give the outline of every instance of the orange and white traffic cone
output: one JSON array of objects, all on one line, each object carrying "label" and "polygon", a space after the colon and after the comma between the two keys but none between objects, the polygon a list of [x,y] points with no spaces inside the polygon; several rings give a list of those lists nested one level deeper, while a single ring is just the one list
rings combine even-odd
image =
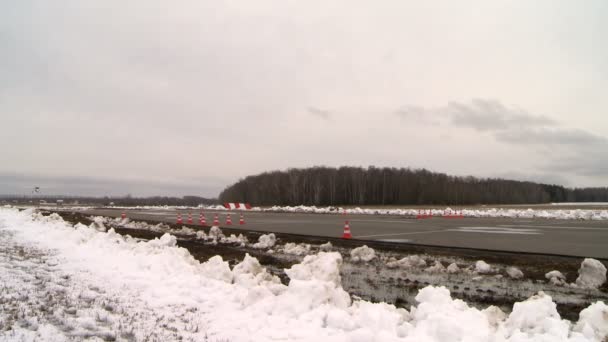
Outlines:
[{"label": "orange and white traffic cone", "polygon": [[121,216],[122,219],[126,219],[126,215],[125,211],[122,211]]},{"label": "orange and white traffic cone", "polygon": [[418,216],[417,214],[416,219],[422,219],[423,217],[421,210],[419,208],[418,212]]},{"label": "orange and white traffic cone", "polygon": [[240,214],[239,224],[242,225],[246,224],[245,223],[244,217],[243,214]]},{"label": "orange and white traffic cone", "polygon": [[188,224],[193,224],[193,222],[192,213],[188,213],[187,225]]},{"label": "orange and white traffic cone", "polygon": [[218,214],[215,214],[213,224],[215,226],[219,226],[219,219]]},{"label": "orange and white traffic cone", "polygon": [[205,214],[201,212],[199,217],[199,221],[200,225],[201,225],[205,226],[206,224],[206,219]]},{"label": "orange and white traffic cone", "polygon": [[182,224],[183,222],[181,213],[178,213],[177,217],[176,224]]},{"label": "orange and white traffic cone", "polygon": [[226,221],[226,225],[232,225],[231,215],[229,214],[227,214]]},{"label": "orange and white traffic cone", "polygon": [[347,220],[345,223],[343,233],[343,239],[351,239],[352,237],[350,229],[349,221]]}]

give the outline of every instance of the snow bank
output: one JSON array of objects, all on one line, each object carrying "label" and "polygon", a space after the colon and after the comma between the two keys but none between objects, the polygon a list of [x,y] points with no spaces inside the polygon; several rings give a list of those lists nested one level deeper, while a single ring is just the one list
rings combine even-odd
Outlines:
[{"label": "snow bank", "polygon": [[606,274],[607,270],[605,266],[599,261],[595,259],[587,258],[581,263],[581,267],[578,271],[579,276],[576,280],[576,285],[585,288],[592,288],[597,289],[606,282]]},{"label": "snow bank", "polygon": [[350,253],[351,259],[355,262],[368,262],[376,258],[375,251],[375,250],[364,245],[365,246],[358,247],[353,249]]},{"label": "snow bank", "polygon": [[[510,218],[545,218],[558,219],[581,220],[608,220],[608,210],[574,209],[551,209],[547,210],[533,209],[514,209],[492,208],[485,208],[481,209],[464,209],[460,211],[463,216],[468,217],[487,217],[495,218],[499,217]],[[443,209],[381,209],[351,208],[347,209],[335,207],[330,207],[320,208],[313,206],[275,206],[265,209],[255,208],[252,210],[271,212],[293,212],[304,213],[327,214],[340,214],[377,215],[410,216],[416,216],[420,211],[429,212],[434,216],[441,216],[448,212],[453,211],[449,208]]]},{"label": "snow bank", "polygon": [[258,242],[252,245],[253,248],[261,249],[270,248],[274,246],[276,242],[276,237],[274,233],[269,233],[271,234],[265,234],[261,235],[258,239]]},{"label": "snow bank", "polygon": [[[16,243],[57,255],[46,267],[51,272],[65,272],[65,291],[83,290],[75,298],[88,305],[102,305],[107,298],[114,298],[113,308],[98,319],[118,336],[131,336],[133,340],[189,340],[268,341],[277,340],[300,341],[396,341],[415,342],[464,341],[470,342],[501,341],[540,341],[599,342],[605,339],[608,326],[605,303],[597,302],[581,312],[580,319],[575,325],[560,318],[550,297],[542,293],[515,305],[512,313],[508,316],[495,307],[481,310],[468,306],[463,300],[453,299],[447,288],[429,286],[421,289],[416,297],[417,304],[409,311],[384,303],[372,303],[360,300],[353,301],[341,286],[340,269],[342,258],[339,253],[321,253],[308,256],[285,272],[290,279],[287,286],[281,284],[261,266],[257,260],[248,255],[232,269],[219,255],[203,263],[194,259],[187,250],[176,246],[176,237],[166,234],[156,240],[141,242],[118,235],[112,230],[104,233],[82,225],[72,226],[58,219],[17,212],[11,209],[0,209],[0,241],[14,238]],[[82,332],[96,324],[95,315],[84,315],[85,308],[66,308],[62,311],[74,316]],[[70,340],[70,331],[55,329],[52,334],[66,334],[55,340]],[[55,319],[38,323],[42,330],[54,327]],[[7,262],[17,262],[15,258],[0,259],[0,268],[12,267]],[[14,335],[14,331],[2,331],[0,337]],[[15,282],[14,278],[4,276],[3,281]],[[0,323],[6,313],[0,309]],[[102,315],[104,310],[94,311]]]}]

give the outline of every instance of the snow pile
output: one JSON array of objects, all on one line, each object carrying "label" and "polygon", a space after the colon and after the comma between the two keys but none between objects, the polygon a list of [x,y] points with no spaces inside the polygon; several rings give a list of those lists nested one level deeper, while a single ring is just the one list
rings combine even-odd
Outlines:
[{"label": "snow pile", "polygon": [[210,229],[208,234],[209,238],[214,239],[212,240],[217,240],[221,239],[225,237],[221,229],[217,226],[212,226]]},{"label": "snow pile", "polygon": [[451,263],[446,269],[448,273],[453,274],[460,272],[460,269],[456,263]]},{"label": "snow pile", "polygon": [[241,247],[245,247],[249,242],[247,238],[244,235],[240,234],[237,236],[234,234],[232,234],[228,237],[222,238],[220,242],[223,243],[237,244],[241,246]]},{"label": "snow pile", "polygon": [[602,302],[596,302],[580,312],[579,316],[579,320],[574,330],[580,332],[589,340],[605,341],[608,334],[608,306]]},{"label": "snow pile", "polygon": [[181,235],[187,235],[189,236],[194,235],[198,234],[196,233],[198,232],[193,229],[186,226],[182,226],[181,229],[177,229],[170,231],[174,234]]},{"label": "snow pile", "polygon": [[507,275],[511,278],[514,279],[520,279],[524,277],[524,276],[523,272],[519,269],[515,267],[508,267],[506,270]]},{"label": "snow pile", "polygon": [[[33,285],[35,278],[26,279],[29,268],[14,256],[2,257],[7,244],[37,248],[36,253],[55,253],[56,257],[46,257],[45,272],[61,272],[62,285],[54,286],[74,300],[68,306],[61,301],[54,301],[52,309],[35,320],[27,316],[0,333],[0,340],[57,340],[84,339],[87,333],[95,339],[183,341],[331,341],[418,341],[423,342],[456,341],[480,342],[491,341],[541,341],[600,342],[605,340],[608,326],[605,303],[598,302],[583,310],[576,324],[561,320],[550,297],[541,293],[523,302],[515,304],[513,312],[508,316],[495,307],[479,310],[458,299],[452,299],[448,288],[431,286],[421,289],[410,312],[385,303],[372,303],[360,300],[353,301],[341,286],[340,269],[343,260],[339,253],[322,253],[306,256],[302,262],[284,271],[290,279],[288,286],[281,284],[261,266],[256,259],[248,256],[231,270],[227,262],[218,255],[201,264],[186,250],[177,246],[175,237],[167,234],[156,240],[141,243],[117,234],[112,230],[103,233],[83,225],[73,226],[58,220],[34,217],[31,213],[19,213],[11,209],[0,209],[0,279],[12,289],[25,288]],[[40,312],[40,302],[23,297],[12,302],[26,303],[36,309],[22,313]],[[15,292],[0,292],[0,303],[6,303]],[[0,323],[8,320],[9,312],[0,309]],[[16,272],[24,277],[11,277],[9,272]],[[112,335],[100,335],[108,330]]]},{"label": "snow pile", "polygon": [[287,243],[283,248],[283,253],[301,256],[302,255],[306,255],[310,253],[311,247],[309,244],[305,244]]},{"label": "snow pile", "polygon": [[364,245],[365,246],[358,247],[353,249],[350,253],[351,259],[355,262],[368,262],[376,258],[375,250]]},{"label": "snow pile", "polygon": [[[535,218],[558,219],[581,220],[608,220],[608,210],[558,209],[543,210],[533,209],[515,209],[493,208],[485,208],[481,209],[464,209],[459,212],[466,217],[474,217],[495,218],[499,217],[510,218]],[[452,208],[440,209],[386,209],[350,208],[346,209],[342,208],[332,207],[319,208],[315,206],[274,206],[266,209],[254,208],[252,210],[270,212],[290,212],[324,214],[338,214],[343,213],[353,215],[382,215],[405,216],[416,216],[421,210],[434,216],[441,216],[449,212],[453,212]]]},{"label": "snow pile", "polygon": [[238,264],[233,268],[232,272],[234,283],[245,287],[268,286],[275,290],[277,295],[282,290],[280,286],[273,286],[276,285],[280,285],[281,283],[279,278],[268,273],[266,269],[262,267],[258,260],[252,257],[247,253],[242,262]]},{"label": "snow pile", "polygon": [[204,232],[204,230],[200,229],[202,230],[197,231],[196,236],[197,239],[201,239],[204,240],[208,239],[208,235]]},{"label": "snow pile", "polygon": [[385,264],[389,268],[410,268],[417,267],[422,268],[427,266],[426,261],[421,257],[417,255],[411,255],[398,260],[394,259],[396,258],[392,258]]},{"label": "snow pile", "polygon": [[261,235],[258,239],[258,242],[252,245],[253,248],[260,249],[270,248],[274,246],[276,243],[276,237],[274,233],[269,233],[271,234],[265,234]]},{"label": "snow pile", "polygon": [[444,267],[440,261],[436,260],[433,266],[431,266],[425,269],[426,272],[433,273],[441,273],[446,272],[446,268]]},{"label": "snow pile", "polygon": [[93,222],[91,223],[90,227],[97,230],[97,231],[104,232],[108,229],[105,226],[106,220],[103,218],[105,217],[97,216],[91,218]]},{"label": "snow pile", "polygon": [[482,260],[478,260],[475,264],[475,270],[477,273],[484,274],[491,273],[492,271],[492,267],[484,261]]},{"label": "snow pile", "polygon": [[587,288],[597,289],[606,282],[606,274],[607,270],[605,266],[599,261],[595,259],[587,258],[582,262],[580,269],[578,271],[579,276],[576,280],[576,285],[580,287]]},{"label": "snow pile", "polygon": [[319,246],[319,249],[322,251],[327,252],[332,250],[333,249],[333,245],[328,240],[328,242]]},{"label": "snow pile", "polygon": [[565,285],[566,283],[566,277],[559,271],[555,270],[545,274],[545,278],[548,279],[551,284],[560,286],[561,285]]},{"label": "snow pile", "polygon": [[[523,302],[515,303],[512,312],[506,320],[504,327],[507,336],[516,341],[538,340],[549,341],[564,340],[568,337],[568,333],[570,329],[570,323],[560,318],[556,308],[556,304],[552,301],[551,297],[541,292]],[[530,336],[536,336],[536,339],[530,339]]]}]

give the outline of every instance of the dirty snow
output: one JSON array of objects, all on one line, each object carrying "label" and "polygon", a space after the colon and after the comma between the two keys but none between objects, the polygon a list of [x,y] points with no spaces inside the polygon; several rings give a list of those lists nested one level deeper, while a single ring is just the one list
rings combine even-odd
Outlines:
[{"label": "dirty snow", "polygon": [[561,319],[550,296],[541,293],[515,305],[511,314],[507,315],[495,307],[480,310],[452,298],[447,288],[430,286],[421,289],[416,297],[417,304],[408,311],[383,303],[372,303],[351,298],[341,285],[340,270],[342,259],[339,253],[322,253],[306,256],[302,262],[285,271],[290,280],[288,285],[282,285],[249,255],[232,269],[218,255],[201,264],[187,250],[177,247],[175,237],[166,234],[159,239],[143,242],[119,235],[112,230],[104,232],[82,225],[70,225],[55,217],[42,217],[31,212],[18,212],[12,209],[0,209],[0,281],[5,285],[0,293],[0,340],[98,340],[267,341],[278,340],[301,341],[458,341],[603,341],[608,333],[608,320],[605,303],[597,302],[582,311],[578,323]]}]

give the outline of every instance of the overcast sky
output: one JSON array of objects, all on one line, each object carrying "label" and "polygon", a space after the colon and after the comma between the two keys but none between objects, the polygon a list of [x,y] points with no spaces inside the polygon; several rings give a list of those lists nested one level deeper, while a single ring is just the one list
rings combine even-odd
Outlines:
[{"label": "overcast sky", "polygon": [[268,170],[319,165],[385,166],[423,168],[453,174],[522,179],[576,186],[608,186],[608,1],[569,1],[324,1],[167,1],[141,0],[119,1],[19,1],[0,2],[0,193],[29,193],[33,186],[41,186],[44,193],[91,195],[217,195],[222,188],[244,176]]}]

